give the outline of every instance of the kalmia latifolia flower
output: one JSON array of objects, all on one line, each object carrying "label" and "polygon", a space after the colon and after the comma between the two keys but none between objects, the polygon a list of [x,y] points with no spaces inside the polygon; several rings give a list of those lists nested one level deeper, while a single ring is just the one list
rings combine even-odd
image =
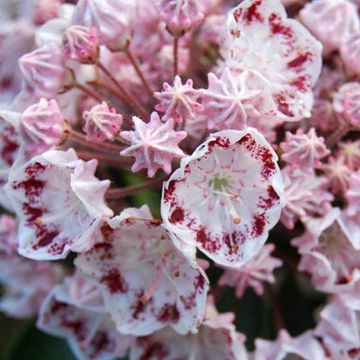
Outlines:
[{"label": "kalmia latifolia flower", "polygon": [[234,286],[236,290],[236,296],[241,299],[247,287],[252,287],[258,295],[262,295],[264,292],[263,282],[274,283],[275,279],[273,272],[275,268],[281,267],[282,263],[281,260],[271,256],[271,252],[273,252],[275,248],[272,243],[264,246],[258,254],[252,259],[242,266],[238,268],[225,269],[224,273],[219,280],[219,285],[223,286],[225,285]]},{"label": "kalmia latifolia flower", "polygon": [[319,166],[322,163],[319,161],[331,153],[330,152],[324,143],[324,138],[318,137],[314,128],[311,128],[306,135],[302,129],[298,129],[295,134],[288,132],[286,134],[286,140],[280,145],[284,153],[281,158],[290,164],[295,164],[300,167],[305,172]]},{"label": "kalmia latifolia flower", "polygon": [[180,36],[191,29],[191,28],[199,23],[203,19],[204,15],[202,3],[200,0],[156,0],[156,4],[161,11],[160,15],[166,23],[167,27],[172,34],[176,36]]},{"label": "kalmia latifolia flower", "polygon": [[106,205],[103,198],[105,192],[110,182],[106,180],[100,181],[94,175],[97,164],[96,160],[85,162],[78,159],[73,149],[65,151],[50,150],[40,155],[34,157],[28,162],[13,169],[9,177],[9,181],[7,185],[7,193],[20,220],[19,241],[19,252],[24,256],[39,260],[65,258],[69,251],[87,251],[93,244],[87,240],[91,234],[99,230],[99,222],[104,218],[112,216],[112,212]]},{"label": "kalmia latifolia flower", "polygon": [[227,130],[212,134],[208,140],[197,148],[191,156],[183,159],[180,168],[176,170],[164,185],[161,210],[166,227],[171,233],[175,245],[180,249],[186,244],[195,246],[218,264],[230,266],[239,266],[255,256],[260,250],[267,238],[268,232],[278,221],[284,202],[282,195],[282,182],[276,154],[260,133],[256,129],[249,128],[243,131]]},{"label": "kalmia latifolia flower", "polygon": [[342,43],[340,50],[341,57],[348,71],[355,74],[360,75],[360,25],[359,30],[346,38]]},{"label": "kalmia latifolia flower", "polygon": [[204,315],[207,291],[208,287],[206,279],[195,263],[191,262],[174,247],[160,221],[144,216],[144,212],[125,212],[110,220],[102,227],[103,241],[97,244],[90,250],[79,255],[76,261],[76,266],[85,274],[95,281],[103,290],[105,305],[120,332],[125,334],[140,335],[148,335],[169,325],[179,333],[184,334],[196,330]]},{"label": "kalmia latifolia flower", "polygon": [[292,240],[293,245],[297,246],[302,256],[299,266],[299,270],[310,273],[314,286],[322,291],[333,293],[340,293],[350,289],[360,277],[359,266],[360,268],[360,250],[354,247],[354,242],[357,246],[359,242],[356,243],[355,234],[349,233],[343,220],[340,210],[336,208],[329,211],[327,215],[321,218],[312,220],[304,234],[299,237]]},{"label": "kalmia latifolia flower", "polygon": [[[77,360],[290,360],[360,360],[360,0],[0,0],[0,233],[0,313],[0,327],[8,328],[8,316],[21,320],[37,316],[37,328],[67,344]],[[0,355],[24,353],[12,348],[12,331],[0,340]],[[51,359],[61,357],[57,347],[48,347],[43,348]],[[26,358],[38,358],[27,346]]]},{"label": "kalmia latifolia flower", "polygon": [[282,171],[284,186],[284,196],[286,200],[286,204],[281,214],[281,221],[287,228],[292,229],[298,220],[300,220],[304,223],[310,218],[325,215],[331,206],[331,202],[334,198],[331,192],[328,191],[329,183],[326,177],[322,176],[318,176],[313,172],[304,172],[295,167],[286,166]]},{"label": "kalmia latifolia flower", "polygon": [[236,129],[243,130],[246,126],[250,116],[256,117],[260,113],[256,108],[259,103],[263,106],[263,99],[261,99],[261,90],[252,84],[250,72],[243,72],[238,75],[232,74],[229,68],[225,68],[222,73],[221,77],[217,78],[216,74],[210,73],[208,76],[208,89],[202,91],[202,100],[208,120],[208,125],[209,129],[225,130],[226,129]]},{"label": "kalmia latifolia flower", "polygon": [[30,53],[23,55],[19,60],[19,65],[23,79],[28,88],[40,97],[41,96],[47,97],[52,96],[63,90],[64,86],[66,85],[67,75],[65,67],[65,59],[61,48],[55,43],[49,43]]},{"label": "kalmia latifolia flower", "polygon": [[348,122],[353,125],[360,128],[360,82],[351,82],[343,85],[339,88],[338,92],[334,94],[334,103],[333,101],[335,111],[340,115]]},{"label": "kalmia latifolia flower", "polygon": [[316,335],[321,337],[328,352],[334,359],[347,359],[351,360],[359,358],[357,356],[360,352],[360,327],[359,323],[360,315],[360,307],[358,301],[349,301],[345,298],[341,296],[334,296],[320,313],[320,321],[315,331]]},{"label": "kalmia latifolia flower", "polygon": [[114,51],[123,49],[131,36],[130,23],[132,21],[135,14],[135,2],[131,0],[80,0],[77,4],[71,20],[72,25],[81,25],[90,28],[97,29],[100,45],[106,45]]},{"label": "kalmia latifolia flower", "polygon": [[[309,32],[296,21],[292,19],[288,19],[284,8],[278,0],[245,0],[229,13],[227,24],[227,38],[221,50],[226,64],[235,74],[246,71],[250,72],[266,100],[264,102],[265,114],[273,118],[279,118],[285,120],[299,120],[304,117],[310,117],[310,111],[313,103],[312,88],[319,77],[321,66],[321,45],[311,36]],[[270,102],[272,110],[267,110]]]},{"label": "kalmia latifolia flower", "polygon": [[[99,360],[114,359],[125,355],[132,339],[128,336],[123,336],[118,333],[110,317],[106,312],[102,303],[102,296],[100,290],[78,274],[76,274],[71,277],[65,279],[64,283],[53,288],[51,292],[44,301],[40,310],[40,314],[37,323],[38,328],[52,335],[65,338],[67,340],[77,359],[93,359]],[[96,301],[94,305],[93,300]]]},{"label": "kalmia latifolia flower", "polygon": [[162,169],[167,173],[171,173],[171,163],[173,159],[181,158],[185,155],[178,145],[188,134],[184,131],[178,131],[174,130],[174,119],[169,119],[164,124],[156,112],[152,112],[150,121],[146,123],[138,117],[133,116],[134,131],[122,131],[120,134],[121,137],[130,142],[130,145],[121,152],[121,156],[135,156],[135,161],[132,167],[132,171],[136,172],[142,169],[147,169],[148,177],[153,177],[158,169]]},{"label": "kalmia latifolia flower", "polygon": [[130,360],[145,359],[147,354],[155,354],[161,356],[165,359],[202,359],[213,360],[224,359],[247,360],[247,356],[244,344],[245,338],[242,334],[236,332],[234,325],[232,323],[234,317],[234,313],[227,313],[219,314],[213,304],[208,303],[206,315],[206,319],[201,326],[197,334],[189,334],[185,336],[180,335],[174,331],[165,329],[147,337],[139,337],[132,348],[130,356]]},{"label": "kalmia latifolia flower", "polygon": [[323,44],[326,52],[339,49],[343,41],[344,41],[353,33],[360,30],[360,23],[356,7],[350,0],[339,0],[335,1],[331,0],[316,0],[308,3],[300,12],[300,16],[301,20],[310,30]]},{"label": "kalmia latifolia flower", "polygon": [[105,101],[100,104],[96,105],[89,110],[83,112],[83,117],[85,121],[84,130],[86,134],[87,139],[94,141],[102,142],[106,140],[110,141],[114,140],[115,136],[119,134],[121,125],[123,120],[122,115],[118,114],[116,110],[110,107]]},{"label": "kalmia latifolia flower", "polygon": [[96,29],[90,28],[85,27],[80,25],[74,25],[67,28],[64,35],[63,39],[63,43],[64,53],[66,57],[84,64],[91,64],[95,63],[98,59],[99,55],[99,49],[97,33]]},{"label": "kalmia latifolia flower", "polygon": [[38,150],[41,149],[45,151],[53,146],[59,145],[62,139],[65,125],[65,121],[56,101],[52,100],[47,101],[46,99],[42,98],[39,102],[28,107],[22,114],[20,120],[20,125],[19,127],[20,133],[28,144]]},{"label": "kalmia latifolia flower", "polygon": [[177,122],[188,121],[194,121],[197,113],[203,109],[203,106],[197,101],[200,95],[197,91],[193,89],[193,83],[191,79],[187,80],[185,84],[182,84],[180,76],[176,76],[172,87],[169,83],[164,83],[162,92],[155,92],[155,97],[161,101],[155,107],[157,111],[164,112],[163,121],[167,121],[171,118]]}]

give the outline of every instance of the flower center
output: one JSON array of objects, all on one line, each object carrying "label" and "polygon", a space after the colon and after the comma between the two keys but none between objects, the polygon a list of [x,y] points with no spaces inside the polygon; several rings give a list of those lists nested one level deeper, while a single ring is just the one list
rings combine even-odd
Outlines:
[{"label": "flower center", "polygon": [[232,181],[228,176],[221,174],[216,174],[209,182],[209,186],[213,189],[213,194],[220,196],[223,201],[227,206],[229,210],[229,214],[232,216],[234,225],[240,224],[241,220],[233,203],[234,200],[238,201],[240,200],[240,196],[231,190],[232,186]]}]

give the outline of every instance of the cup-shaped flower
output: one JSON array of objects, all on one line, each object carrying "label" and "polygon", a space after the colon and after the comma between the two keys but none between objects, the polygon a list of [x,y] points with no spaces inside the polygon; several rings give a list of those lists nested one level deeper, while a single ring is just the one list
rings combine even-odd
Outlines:
[{"label": "cup-shaped flower", "polygon": [[19,60],[19,66],[25,83],[37,96],[51,97],[63,90],[64,86],[66,85],[67,75],[65,64],[65,59],[61,47],[55,43],[51,42],[29,53],[22,56]]},{"label": "cup-shaped flower", "polygon": [[153,177],[158,169],[162,169],[167,173],[171,173],[171,163],[174,158],[180,158],[185,155],[178,145],[188,134],[184,131],[178,131],[174,130],[174,120],[170,118],[167,122],[163,123],[157,113],[153,112],[148,123],[146,123],[137,117],[133,117],[134,131],[123,131],[119,134],[126,140],[129,141],[131,145],[121,152],[121,156],[135,156],[135,161],[132,167],[132,171],[136,172],[142,169],[147,169],[149,177]]},{"label": "cup-shaped flower", "polygon": [[119,133],[120,129],[123,119],[122,115],[118,114],[114,108],[109,107],[106,102],[102,102],[101,104],[97,104],[88,111],[84,111],[83,115],[84,121],[85,119],[84,131],[88,140],[102,142],[108,140],[113,141],[115,136]]},{"label": "cup-shaped flower", "polygon": [[92,28],[88,28],[84,26],[78,25],[74,25],[66,28],[63,38],[63,44],[64,54],[66,57],[84,64],[94,64],[98,60],[99,54],[99,47],[97,33],[96,29]]},{"label": "cup-shaped flower", "polygon": [[103,242],[97,244],[90,251],[79,254],[75,262],[76,266],[86,275],[101,286],[104,296],[105,305],[116,324],[118,331],[124,334],[141,335],[148,335],[169,325],[178,332],[182,334],[196,330],[204,315],[208,287],[206,279],[195,263],[191,262],[174,247],[160,221],[141,218],[142,213],[135,217],[133,213],[125,212],[110,220],[103,228]]},{"label": "cup-shaped flower", "polygon": [[97,164],[96,159],[86,162],[79,160],[74,150],[65,151],[50,150],[40,155],[34,157],[28,162],[13,169],[9,177],[9,181],[6,187],[7,193],[20,220],[19,243],[19,252],[23,256],[38,260],[53,260],[63,258],[71,251],[86,251],[94,245],[89,240],[89,234],[98,231],[100,219],[112,216],[112,212],[106,205],[104,201],[104,194],[111,182],[107,180],[100,181],[94,175]]},{"label": "cup-shaped flower", "polygon": [[37,327],[49,334],[65,338],[77,359],[85,360],[89,359],[98,360],[107,360],[125,356],[128,348],[131,342],[131,338],[127,336],[121,336],[116,330],[115,326],[110,317],[105,311],[104,307],[94,307],[88,302],[96,298],[102,299],[102,295],[99,289],[78,273],[73,276],[65,279],[64,283],[53,288],[41,306],[39,317],[37,323]]},{"label": "cup-shaped flower", "polygon": [[321,44],[296,20],[288,19],[284,7],[279,0],[245,0],[229,13],[227,24],[227,38],[223,45],[222,52],[226,65],[235,73],[249,71],[266,85],[260,87],[261,81],[259,81],[259,90],[268,94],[268,102],[272,102],[273,112],[272,117],[290,121],[299,120],[304,117],[310,117],[310,111],[313,103],[312,88],[319,77],[321,66]]},{"label": "cup-shaped flower", "polygon": [[227,266],[240,266],[257,254],[268,237],[268,232],[279,220],[281,210],[284,204],[282,193],[282,181],[280,171],[276,162],[277,156],[265,139],[256,129],[248,128],[244,131],[226,130],[212,134],[208,140],[197,148],[192,155],[182,160],[180,168],[176,170],[164,185],[162,199],[161,212],[166,227],[172,235],[173,242],[180,249],[186,244],[195,246],[217,263]]},{"label": "cup-shaped flower", "polygon": [[308,3],[300,12],[300,19],[323,44],[326,53],[339,49],[343,41],[347,39],[353,33],[360,30],[360,22],[355,4],[348,0],[339,0],[335,1],[331,0],[318,0]]},{"label": "cup-shaped flower", "polygon": [[359,281],[360,275],[360,251],[358,246],[360,242],[356,237],[359,237],[359,233],[349,231],[349,229],[343,219],[343,215],[338,208],[330,210],[327,215],[320,218],[314,219],[308,224],[308,228],[302,236],[292,239],[292,244],[297,247],[302,256],[298,269],[310,274],[313,285],[321,291],[331,293],[343,293],[352,289],[356,281]]},{"label": "cup-shaped flower", "polygon": [[64,117],[60,110],[56,101],[54,100],[47,100],[43,98],[37,103],[32,105],[25,110],[21,116],[19,128],[20,133],[27,144],[33,146],[41,151],[47,150],[53,146],[59,145],[62,139],[65,125]]}]

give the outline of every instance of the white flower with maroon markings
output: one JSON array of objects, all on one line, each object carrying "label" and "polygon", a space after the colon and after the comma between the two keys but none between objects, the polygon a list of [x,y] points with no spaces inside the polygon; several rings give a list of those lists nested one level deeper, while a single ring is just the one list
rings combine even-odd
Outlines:
[{"label": "white flower with maroon markings", "polygon": [[169,325],[176,331],[183,334],[196,330],[202,319],[205,308],[208,287],[206,279],[199,268],[175,249],[160,221],[151,219],[145,219],[126,212],[108,221],[109,225],[103,227],[104,242],[97,244],[90,251],[80,254],[76,260],[76,266],[102,287],[106,306],[116,324],[118,331],[124,334],[129,334],[141,336],[148,335]]},{"label": "white flower with maroon markings", "polygon": [[245,0],[229,13],[227,25],[228,35],[223,47],[222,52],[226,65],[235,73],[247,71],[265,82],[270,91],[267,90],[269,99],[273,104],[273,117],[285,120],[299,120],[304,117],[309,117],[313,102],[312,88],[319,77],[321,66],[321,44],[298,22],[292,19],[288,19],[283,5],[277,0]]},{"label": "white flower with maroon markings", "polygon": [[70,148],[67,152],[51,150],[33,158],[28,162],[20,166],[16,166],[11,172],[6,187],[7,193],[20,220],[19,243],[19,252],[23,256],[38,260],[53,260],[66,257],[70,250],[76,252],[89,250],[93,244],[89,239],[92,234],[99,230],[99,224],[101,219],[112,216],[112,212],[106,205],[104,201],[104,194],[110,184],[109,180],[100,181],[94,175],[97,164],[96,160],[85,162],[78,159],[74,150]]},{"label": "white flower with maroon markings", "polygon": [[284,205],[282,194],[282,181],[280,171],[276,162],[277,156],[262,135],[256,129],[249,128],[243,131],[227,130],[215,133],[204,143],[198,147],[192,155],[182,161],[180,168],[174,172],[164,186],[161,209],[162,216],[166,227],[171,234],[174,243],[180,250],[184,244],[195,246],[217,263],[227,266],[240,266],[257,254],[268,237],[268,232],[279,220],[281,210]]},{"label": "white flower with maroon markings", "polygon": [[[38,328],[49,334],[65,338],[68,342],[77,359],[84,360],[107,360],[125,356],[132,339],[130,336],[121,336],[116,330],[115,326],[110,317],[106,312],[102,300],[102,295],[100,289],[89,282],[90,281],[79,274],[76,274],[64,280],[66,281],[61,285],[54,287],[43,303],[40,312],[37,324]],[[97,304],[94,306],[94,299]]]}]

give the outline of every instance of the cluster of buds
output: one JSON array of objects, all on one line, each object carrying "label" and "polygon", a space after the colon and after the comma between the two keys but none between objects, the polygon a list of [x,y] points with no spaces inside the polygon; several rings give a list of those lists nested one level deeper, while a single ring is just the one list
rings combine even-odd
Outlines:
[{"label": "cluster of buds", "polygon": [[[307,360],[359,360],[360,346],[360,2],[353,0],[286,0],[243,0],[237,5],[231,0],[88,0],[70,1],[17,0],[12,7],[0,2],[0,19],[9,26],[0,35],[3,51],[0,57],[0,230],[0,312],[21,319],[37,315],[36,327],[46,333],[65,339],[77,359],[171,360],[175,359],[214,360],[224,359],[285,360],[292,356]],[[297,290],[304,298],[314,290],[327,295],[306,314],[311,325],[291,336],[283,321],[282,280],[290,275],[301,283]],[[259,297],[271,304],[273,320],[266,339],[247,331],[238,304],[249,305],[248,296]],[[233,297],[233,301],[224,301],[225,294]]]}]

